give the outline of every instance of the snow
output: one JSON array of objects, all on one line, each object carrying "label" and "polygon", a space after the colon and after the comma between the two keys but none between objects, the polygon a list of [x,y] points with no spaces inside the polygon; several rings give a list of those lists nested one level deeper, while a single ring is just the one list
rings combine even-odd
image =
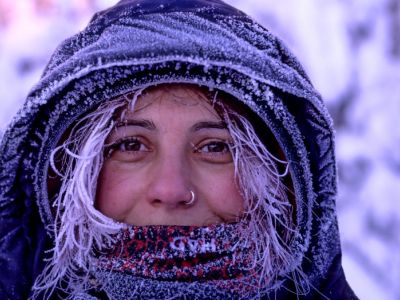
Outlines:
[{"label": "snow", "polygon": [[[398,0],[351,1],[329,0],[325,1],[311,0],[246,0],[231,0],[227,2],[248,13],[284,40],[301,61],[316,87],[322,94],[334,118],[337,134],[337,156],[340,176],[338,205],[339,221],[344,255],[343,260],[344,269],[350,284],[361,299],[400,299],[400,239],[398,233],[400,229],[400,84],[400,55],[393,50],[395,41],[392,35],[400,30],[393,27],[392,16],[388,8],[388,2],[400,4]],[[116,2],[112,0],[77,1],[49,0],[45,1],[13,0],[0,0],[0,134],[16,112],[29,90],[37,81],[52,52],[60,41],[78,31],[88,22],[93,12],[108,7]]]}]

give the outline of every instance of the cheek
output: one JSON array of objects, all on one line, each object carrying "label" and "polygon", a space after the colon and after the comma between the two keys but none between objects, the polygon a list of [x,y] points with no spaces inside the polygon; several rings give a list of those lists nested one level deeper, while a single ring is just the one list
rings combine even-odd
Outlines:
[{"label": "cheek", "polygon": [[116,170],[112,165],[105,163],[99,176],[95,205],[97,209],[107,216],[119,221],[123,220],[125,216],[131,209],[134,203],[132,200],[134,197],[134,185],[127,183],[130,181],[131,177],[124,173]]},{"label": "cheek", "polygon": [[202,188],[206,200],[211,209],[218,215],[232,215],[239,216],[244,209],[244,200],[241,195],[237,186],[234,181],[233,167],[232,170],[228,170],[224,172],[219,173],[215,173],[210,176],[209,172],[207,180],[202,181]]}]

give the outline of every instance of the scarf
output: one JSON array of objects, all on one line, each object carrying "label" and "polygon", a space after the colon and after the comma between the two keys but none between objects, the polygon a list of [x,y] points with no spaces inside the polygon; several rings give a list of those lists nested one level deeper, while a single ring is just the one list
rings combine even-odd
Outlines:
[{"label": "scarf", "polygon": [[244,299],[257,292],[257,273],[253,265],[254,245],[245,239],[243,233],[244,223],[222,224],[206,226],[166,226],[158,225],[141,227],[137,226],[129,226],[120,231],[116,237],[117,242],[106,251],[98,254],[96,276],[112,299],[182,299],[191,295],[199,300],[210,297],[217,299]]}]

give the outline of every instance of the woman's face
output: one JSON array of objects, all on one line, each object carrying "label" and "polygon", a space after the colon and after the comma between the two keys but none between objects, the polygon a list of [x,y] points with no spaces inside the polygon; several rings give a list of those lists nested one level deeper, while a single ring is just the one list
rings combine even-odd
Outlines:
[{"label": "woman's face", "polygon": [[[200,90],[193,87],[174,85],[173,87],[153,89],[140,97],[133,112],[126,111],[122,116],[122,120],[111,133],[106,142],[106,157],[101,171],[97,190],[96,207],[104,214],[118,221],[135,225],[199,225],[235,221],[243,210],[243,200],[234,180],[234,167],[229,147],[231,137],[223,122],[211,105],[205,100],[205,96]],[[191,198],[191,190],[196,197],[192,204],[186,204]]]}]

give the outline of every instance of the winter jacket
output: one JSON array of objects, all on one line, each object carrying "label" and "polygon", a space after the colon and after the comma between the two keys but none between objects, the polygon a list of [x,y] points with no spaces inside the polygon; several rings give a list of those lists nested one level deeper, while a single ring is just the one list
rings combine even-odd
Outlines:
[{"label": "winter jacket", "polygon": [[[49,228],[54,220],[48,199],[47,184],[50,154],[67,128],[83,115],[104,101],[143,86],[177,82],[191,83],[221,90],[240,100],[249,108],[271,129],[289,161],[296,201],[296,221],[299,233],[290,246],[296,253],[297,265],[301,265],[310,283],[309,292],[303,295],[294,294],[295,286],[289,277],[282,276],[282,282],[265,294],[263,299],[356,299],[345,278],[341,264],[341,252],[335,204],[337,182],[332,121],[320,97],[299,63],[278,38],[240,11],[218,0],[122,0],[112,8],[97,13],[83,31],[63,42],[52,56],[39,82],[30,92],[25,103],[3,136],[0,149],[0,298],[17,300],[29,298],[33,283],[44,267],[48,249],[52,247],[53,237]],[[188,299],[196,298],[187,294]],[[274,97],[267,96],[272,92]]]}]

